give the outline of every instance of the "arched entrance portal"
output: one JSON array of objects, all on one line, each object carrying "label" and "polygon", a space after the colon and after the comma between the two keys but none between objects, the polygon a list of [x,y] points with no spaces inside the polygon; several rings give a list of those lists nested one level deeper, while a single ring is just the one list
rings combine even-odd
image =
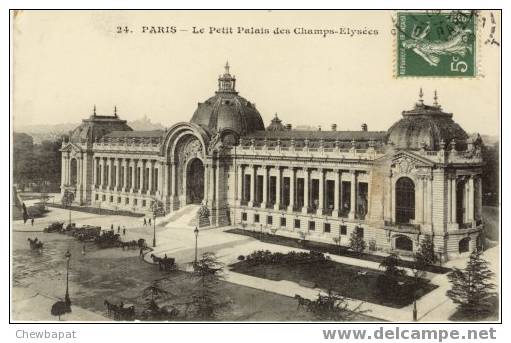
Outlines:
[{"label": "arched entrance portal", "polygon": [[402,177],[396,181],[396,222],[402,224],[409,224],[411,220],[415,219],[415,189],[413,181],[407,177]]},{"label": "arched entrance portal", "polygon": [[186,204],[200,204],[204,197],[204,166],[202,161],[198,158],[195,158],[189,162],[188,167],[186,173]]}]

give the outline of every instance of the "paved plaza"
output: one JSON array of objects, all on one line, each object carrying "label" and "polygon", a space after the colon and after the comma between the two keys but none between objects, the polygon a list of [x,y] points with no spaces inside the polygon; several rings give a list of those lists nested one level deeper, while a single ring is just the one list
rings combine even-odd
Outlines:
[{"label": "paved plaza", "polygon": [[[150,269],[150,255],[174,257],[180,270],[190,270],[190,263],[195,259],[195,240],[194,227],[187,224],[193,216],[193,211],[184,215],[172,214],[165,218],[158,218],[156,224],[156,247],[150,253],[146,253],[144,259]],[[237,262],[237,257],[261,249],[284,253],[298,249],[262,242],[250,237],[225,232],[229,227],[201,229],[197,241],[198,254],[208,251],[216,254],[221,262],[227,265]],[[152,243],[154,226],[143,225],[143,218],[122,216],[102,215],[72,211],[72,221],[79,225],[97,225],[109,230],[113,223],[115,232],[120,225],[122,240],[137,240],[143,237],[150,247]],[[444,295],[450,286],[446,274],[436,274],[428,273],[427,277],[437,288],[418,300],[419,321],[446,321],[456,310],[456,306]],[[225,267],[225,280],[234,284],[288,297],[292,297],[296,294],[312,299],[322,290],[307,288],[287,280],[275,281],[233,272]],[[13,298],[14,317],[18,320],[25,320],[23,309],[34,305],[44,307],[53,300],[52,293],[53,284],[35,282],[28,285],[14,285]],[[53,221],[69,221],[69,211],[57,208],[51,208],[47,216],[36,220],[33,226],[28,222],[13,221],[13,235],[37,236],[41,241],[45,242],[45,234],[41,231]],[[365,302],[361,307],[368,316],[387,321],[410,321],[412,317],[412,305],[401,308],[394,308]],[[114,254],[121,259],[138,259],[138,251],[123,252],[119,249],[94,250],[93,258],[98,259],[110,257]],[[331,259],[336,262],[378,270],[378,263],[347,257],[331,255]],[[79,308],[63,320],[106,320],[101,314]],[[492,270],[499,271],[498,245],[486,251],[485,258],[490,261]],[[445,266],[463,267],[467,259],[461,258],[447,262]],[[14,239],[14,250],[21,249],[26,242]],[[42,311],[40,320],[51,320],[49,313]],[[354,307],[359,305],[361,301],[351,300],[350,304]],[[122,235],[122,229],[126,227],[126,235]]]}]

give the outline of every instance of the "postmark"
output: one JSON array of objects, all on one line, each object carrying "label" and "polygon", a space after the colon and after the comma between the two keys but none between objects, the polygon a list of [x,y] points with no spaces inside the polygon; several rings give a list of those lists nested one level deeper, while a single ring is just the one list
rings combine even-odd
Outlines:
[{"label": "postmark", "polygon": [[477,76],[476,50],[477,46],[477,12],[471,11],[430,11],[426,12],[398,12],[396,25],[397,35],[396,64],[396,77],[473,77]]}]

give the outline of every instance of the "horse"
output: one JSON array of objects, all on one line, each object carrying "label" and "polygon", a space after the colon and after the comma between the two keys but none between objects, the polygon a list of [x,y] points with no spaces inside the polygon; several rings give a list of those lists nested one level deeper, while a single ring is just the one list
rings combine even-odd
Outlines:
[{"label": "horse", "polygon": [[117,313],[118,307],[118,306],[114,304],[109,302],[110,301],[106,300],[103,302],[107,309],[107,314],[110,316],[114,311],[114,315],[116,311]]},{"label": "horse", "polygon": [[169,271],[174,269],[175,267],[175,258],[169,258],[165,256],[164,258],[159,257],[154,255],[155,254],[151,254],[150,256],[155,264],[158,263],[160,271],[161,270],[167,270]]},{"label": "horse", "polygon": [[32,240],[31,238],[27,238],[27,241],[29,241],[29,243],[31,250],[39,250],[43,248],[43,244],[40,240],[39,242],[37,236],[36,238]]},{"label": "horse", "polygon": [[301,308],[299,307],[303,307],[308,310],[309,307],[312,302],[311,300],[303,297],[296,293],[294,297],[298,302],[297,310]]}]

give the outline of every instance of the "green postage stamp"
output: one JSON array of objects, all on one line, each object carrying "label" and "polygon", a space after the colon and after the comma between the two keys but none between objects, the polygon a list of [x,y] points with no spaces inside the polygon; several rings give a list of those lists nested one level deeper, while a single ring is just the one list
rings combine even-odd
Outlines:
[{"label": "green postage stamp", "polygon": [[476,51],[477,11],[453,11],[447,12],[436,11],[432,12],[397,12],[397,77],[473,77],[477,76]]}]

